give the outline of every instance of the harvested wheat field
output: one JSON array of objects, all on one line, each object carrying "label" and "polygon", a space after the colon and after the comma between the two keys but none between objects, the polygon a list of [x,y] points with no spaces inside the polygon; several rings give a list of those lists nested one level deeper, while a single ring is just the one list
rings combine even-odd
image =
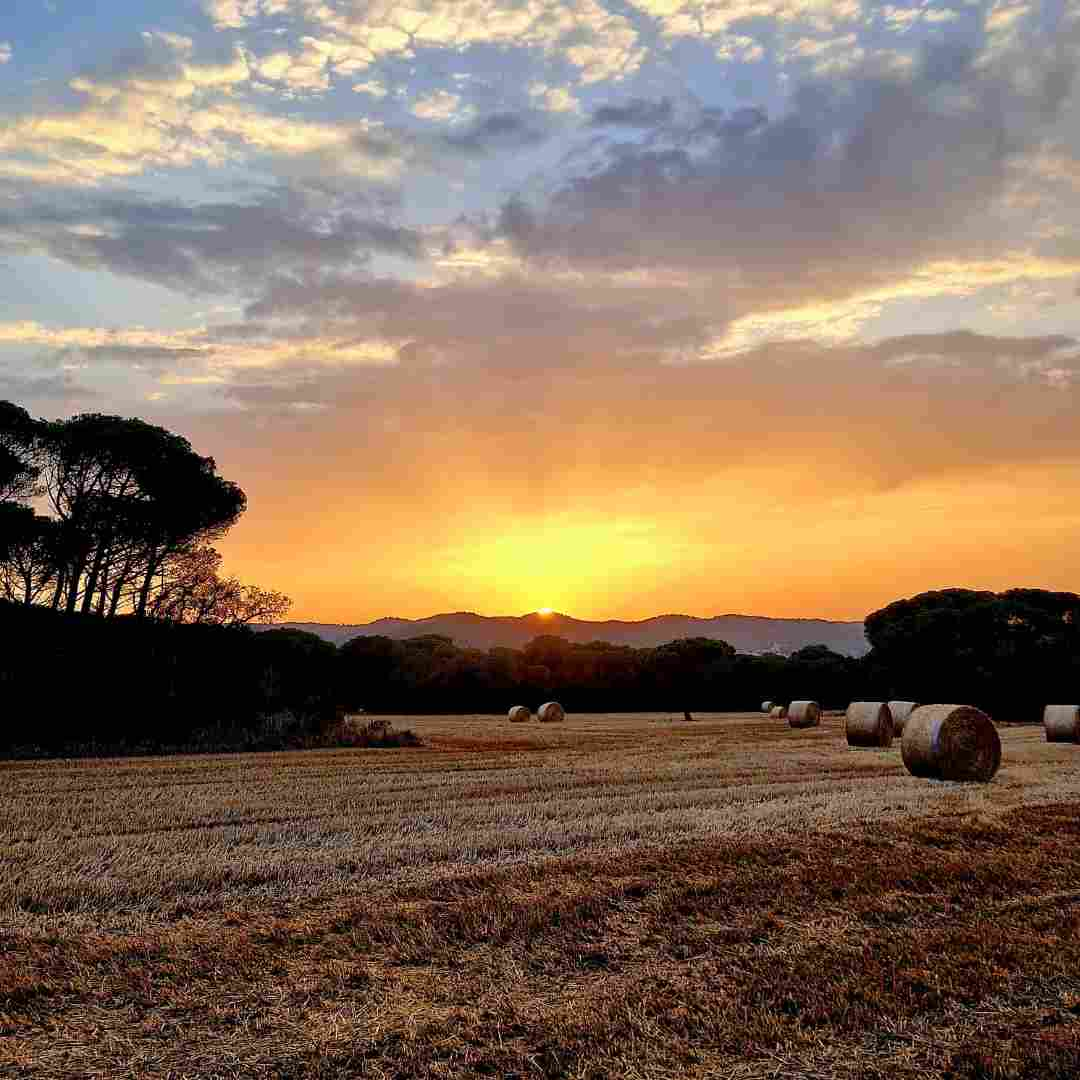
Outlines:
[{"label": "harvested wheat field", "polygon": [[424,748],[0,764],[0,1077],[317,1077],[696,1078],[833,1077],[1064,1078],[1080,1073],[1080,748],[1045,741],[1042,726],[1002,727],[1003,765],[990,785],[937,782],[908,776],[898,748],[849,751],[841,716],[825,714],[819,727],[796,731],[756,714],[699,715],[687,726],[676,715],[570,715],[563,724],[510,728],[503,716],[392,718],[423,736]]}]

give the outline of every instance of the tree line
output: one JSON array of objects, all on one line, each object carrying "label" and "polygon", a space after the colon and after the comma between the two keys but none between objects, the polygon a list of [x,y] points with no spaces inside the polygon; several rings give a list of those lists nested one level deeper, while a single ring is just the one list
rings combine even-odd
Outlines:
[{"label": "tree line", "polygon": [[1000,720],[1038,722],[1045,704],[1080,702],[1080,595],[1023,588],[1000,593],[949,588],[894,602],[866,617],[864,628],[871,650],[860,659],[840,654],[822,645],[809,645],[788,656],[739,654],[727,642],[694,637],[643,650],[605,643],[573,644],[555,636],[539,636],[523,649],[465,650],[444,637],[424,636],[401,642],[378,636],[355,637],[340,648],[341,700],[349,707],[378,712],[498,712],[518,703],[535,706],[552,697],[571,711],[717,711],[758,709],[763,701],[818,700],[825,708],[844,708],[853,700],[906,700],[976,704]]},{"label": "tree line", "polygon": [[844,708],[852,699],[946,701],[979,705],[997,720],[1038,722],[1044,704],[1080,700],[1080,596],[1023,589],[996,593],[955,589],[900,600],[868,616],[866,626],[871,652],[858,659],[813,644],[788,656],[739,654],[726,642],[693,637],[642,650],[603,642],[576,644],[554,636],[539,636],[523,648],[464,649],[445,636],[426,635],[398,641],[382,636],[358,636],[338,647],[301,629],[177,622],[129,615],[114,617],[0,601],[0,638],[7,643],[0,657],[0,754],[25,754],[283,747],[332,744],[342,736],[344,715],[364,710],[367,714],[504,713],[512,705],[557,699],[571,712],[661,711],[671,713],[759,709],[762,700],[816,699],[827,708]]}]

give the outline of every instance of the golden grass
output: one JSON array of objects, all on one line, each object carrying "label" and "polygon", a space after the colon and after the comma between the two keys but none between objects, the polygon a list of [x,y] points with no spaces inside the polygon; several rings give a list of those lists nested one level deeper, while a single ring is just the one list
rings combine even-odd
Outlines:
[{"label": "golden grass", "polygon": [[[1067,1077],[1080,1067],[1080,814],[1077,747],[1045,743],[1042,727],[1002,728],[1003,764],[992,784],[972,786],[914,779],[904,770],[898,749],[849,752],[839,716],[798,732],[753,715],[708,715],[570,716],[564,724],[508,731],[505,716],[390,718],[421,733],[423,749],[0,764],[0,1076],[420,1076],[671,1077],[842,1076]],[[996,1073],[970,1055],[994,1056]]]},{"label": "golden grass", "polygon": [[982,793],[908,777],[896,750],[854,754],[844,744],[842,721],[803,731],[776,729],[759,715],[708,715],[689,729],[673,715],[574,716],[562,725],[509,732],[502,717],[391,718],[396,726],[413,726],[430,746],[422,750],[312,751],[255,755],[0,763],[0,928],[105,920],[118,927],[279,898],[335,896],[452,875],[481,866],[502,866],[597,850],[610,851],[675,840],[733,838],[838,826],[852,819],[885,820],[963,806],[982,810],[1080,796],[1080,778],[1070,746],[1047,745],[1038,727],[1004,729],[1005,761],[996,783]]}]

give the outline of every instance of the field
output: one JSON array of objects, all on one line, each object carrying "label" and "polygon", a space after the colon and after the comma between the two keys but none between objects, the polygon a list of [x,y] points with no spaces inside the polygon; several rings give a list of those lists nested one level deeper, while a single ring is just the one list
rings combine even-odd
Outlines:
[{"label": "field", "polygon": [[756,714],[572,716],[563,726],[510,725],[495,716],[392,718],[423,736],[424,748],[47,762],[0,762],[0,1077],[321,1077],[694,1078],[835,1077],[1066,1078],[1080,1072],[1080,747],[1044,743],[1041,728],[1003,726],[1003,767],[990,785],[935,783],[907,776],[898,749],[848,751],[839,716],[799,733]]}]

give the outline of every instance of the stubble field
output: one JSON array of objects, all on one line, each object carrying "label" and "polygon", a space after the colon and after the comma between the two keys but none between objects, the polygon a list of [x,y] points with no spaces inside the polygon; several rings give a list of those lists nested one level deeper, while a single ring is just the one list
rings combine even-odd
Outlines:
[{"label": "stubble field", "polygon": [[898,749],[849,751],[838,716],[804,732],[753,714],[702,715],[691,724],[664,714],[572,716],[563,726],[509,725],[500,717],[400,717],[425,739],[425,748],[58,762],[0,762],[0,1075],[35,1077],[768,1077],[1073,1077],[1080,1072],[1080,747],[1044,743],[1041,728],[1002,727],[1003,767],[989,786],[934,783],[907,776]]}]

